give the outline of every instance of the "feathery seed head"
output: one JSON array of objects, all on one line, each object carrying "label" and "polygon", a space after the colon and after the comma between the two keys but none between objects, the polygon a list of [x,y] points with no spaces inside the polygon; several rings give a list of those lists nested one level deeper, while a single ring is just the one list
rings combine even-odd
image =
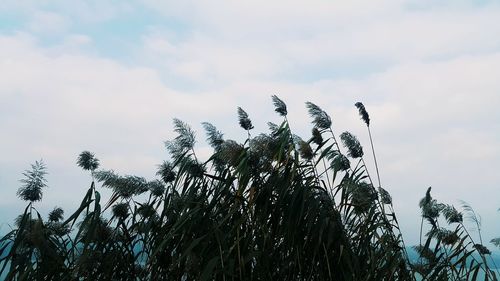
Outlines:
[{"label": "feathery seed head", "polygon": [[420,200],[419,205],[421,209],[422,215],[424,218],[428,219],[431,224],[434,224],[434,219],[438,218],[440,213],[445,207],[445,205],[441,204],[440,204],[434,199],[432,197],[430,193],[431,192],[431,188],[430,186],[427,190],[425,197]]},{"label": "feathery seed head", "polygon": [[238,166],[240,157],[244,151],[244,147],[240,144],[233,140],[227,140],[222,144],[220,154],[221,152],[221,158],[228,164],[235,167]]},{"label": "feathery seed head", "polygon": [[314,157],[314,153],[312,149],[308,143],[300,139],[298,142],[300,155],[302,158],[308,161],[309,161]]},{"label": "feathery seed head", "polygon": [[62,208],[58,207],[56,207],[49,213],[48,218],[48,220],[51,222],[58,222],[63,219],[64,212]]},{"label": "feathery seed head", "polygon": [[248,152],[249,157],[255,164],[256,170],[266,169],[270,169],[275,149],[277,145],[276,143],[276,139],[268,135],[264,134],[260,134],[250,140]]},{"label": "feathery seed head", "polygon": [[180,120],[180,119],[175,118],[173,119],[174,127],[174,131],[179,134],[178,135],[173,141],[178,148],[183,152],[193,148],[196,141],[195,138],[195,133],[188,124]]},{"label": "feathery seed head", "polygon": [[116,186],[115,188],[120,194],[121,195],[126,198],[129,198],[135,195],[139,195],[147,191],[148,189],[148,184],[145,178],[137,176],[125,175],[127,176],[121,177],[121,181],[120,185]]},{"label": "feathery seed head", "polygon": [[314,120],[313,119],[313,124],[320,129],[327,129],[331,127],[332,122],[330,116],[323,110],[318,106],[310,102],[306,102],[306,106],[308,109],[309,114]]},{"label": "feathery seed head", "polygon": [[26,170],[23,174],[26,178],[19,180],[23,185],[18,189],[17,194],[22,200],[33,202],[41,200],[43,194],[41,189],[47,186],[45,176],[47,174],[45,165],[42,160],[40,160],[31,165],[31,170]]},{"label": "feathery seed head", "polygon": [[168,183],[174,181],[176,177],[176,173],[173,171],[173,167],[171,163],[167,161],[164,161],[163,163],[159,165],[158,172],[157,170],[156,175],[160,176],[165,183]]},{"label": "feathery seed head", "polygon": [[108,187],[110,188],[118,182],[119,178],[119,176],[111,170],[99,170],[101,171],[97,171],[95,174],[96,179],[100,182],[102,182],[102,186]]},{"label": "feathery seed head", "polygon": [[336,171],[345,171],[349,169],[350,167],[350,162],[348,158],[344,155],[340,153],[338,151],[334,151],[336,152],[332,154],[327,157],[332,161],[330,166]]},{"label": "feathery seed head", "polygon": [[152,180],[154,181],[150,181],[147,183],[149,191],[151,192],[151,194],[157,197],[158,197],[164,194],[165,190],[165,186],[163,185],[161,181],[157,180]]},{"label": "feathery seed head", "polygon": [[144,218],[149,218],[155,215],[156,215],[156,211],[154,207],[150,204],[146,203],[142,204],[139,203],[140,207],[137,210],[139,215],[143,217]]},{"label": "feathery seed head", "polygon": [[380,201],[384,204],[392,204],[392,198],[388,191],[384,189],[381,187],[378,188],[378,189],[380,197]]},{"label": "feathery seed head", "polygon": [[354,211],[357,213],[368,212],[374,205],[376,198],[377,200],[377,195],[372,185],[365,182],[353,183],[350,188],[352,193],[352,198],[351,196],[352,203],[354,207]]},{"label": "feathery seed head", "polygon": [[446,205],[443,209],[442,212],[448,223],[462,223],[463,221],[463,216],[455,207],[450,205]]},{"label": "feathery seed head", "polygon": [[122,219],[126,218],[129,214],[129,207],[128,203],[123,202],[121,203],[116,204],[112,207],[112,211],[114,216]]},{"label": "feathery seed head", "polygon": [[217,130],[215,126],[210,123],[206,122],[203,122],[202,125],[204,128],[206,132],[207,136],[207,141],[212,147],[213,148],[217,150],[220,149],[221,144],[224,142],[223,135],[224,134]]},{"label": "feathery seed head", "polygon": [[348,150],[348,155],[353,158],[358,158],[363,156],[364,155],[362,146],[358,140],[355,136],[348,132],[343,132],[340,136],[341,139],[344,145]]},{"label": "feathery seed head", "polygon": [[432,187],[428,187],[428,189],[427,189],[425,197],[421,199],[420,203],[419,204],[420,207],[422,207],[427,204],[429,204],[432,200],[431,191]]},{"label": "feathery seed head", "polygon": [[267,124],[270,131],[270,137],[274,138],[278,138],[282,132],[283,131],[283,127],[276,124],[272,122],[268,122]]},{"label": "feathery seed head", "polygon": [[70,226],[67,224],[63,224],[62,222],[56,221],[49,221],[46,225],[47,229],[48,229],[56,235],[59,236],[63,236],[69,234],[71,231]]},{"label": "feathery seed head", "polygon": [[237,109],[239,121],[240,126],[244,129],[248,131],[254,128],[250,119],[249,118],[248,114],[240,107],[237,108]]},{"label": "feathery seed head", "polygon": [[474,247],[481,255],[490,255],[491,253],[491,252],[488,248],[481,244],[475,244]]},{"label": "feathery seed head", "polygon": [[275,95],[273,95],[272,98],[273,103],[275,107],[275,111],[278,113],[282,116],[286,116],[287,114],[287,107],[285,103]]},{"label": "feathery seed head", "polygon": [[370,124],[370,120],[368,112],[367,112],[365,107],[362,102],[359,102],[355,103],[355,105],[358,109],[360,115],[362,119],[366,124],[368,127]]},{"label": "feathery seed head", "polygon": [[456,243],[460,238],[459,237],[455,231],[452,231],[442,227],[438,227],[431,229],[428,234],[430,236],[442,241],[443,244],[448,245],[452,245]]},{"label": "feathery seed head", "polygon": [[186,170],[191,176],[196,177],[203,177],[203,176],[206,171],[205,166],[202,164],[190,158],[187,158],[185,163],[186,167]]},{"label": "feathery seed head", "polygon": [[78,166],[79,166],[85,170],[89,170],[92,171],[96,170],[99,166],[99,161],[92,152],[87,151],[83,151],[78,157],[77,162]]},{"label": "feathery seed head", "polygon": [[135,195],[142,194],[148,190],[148,186],[147,182],[144,178],[136,176],[131,176],[129,175],[125,176],[121,176],[116,174],[112,171],[99,171],[95,173],[96,179],[100,182],[102,182],[102,186],[110,188],[124,198],[129,198]]},{"label": "feathery seed head", "polygon": [[279,126],[276,124],[272,122],[268,122],[267,124],[269,129],[271,132],[271,134],[276,134],[279,129]]},{"label": "feathery seed head", "polygon": [[272,158],[273,154],[272,148],[275,146],[274,142],[275,140],[270,136],[265,134],[261,134],[251,139],[249,145],[249,150],[252,154],[257,155],[260,157],[271,158]]},{"label": "feathery seed head", "polygon": [[500,238],[495,238],[491,240],[490,239],[490,243],[491,243],[497,247],[500,247]]},{"label": "feathery seed head", "polygon": [[313,142],[318,145],[322,145],[323,143],[323,138],[321,133],[316,127],[312,129],[312,142]]}]

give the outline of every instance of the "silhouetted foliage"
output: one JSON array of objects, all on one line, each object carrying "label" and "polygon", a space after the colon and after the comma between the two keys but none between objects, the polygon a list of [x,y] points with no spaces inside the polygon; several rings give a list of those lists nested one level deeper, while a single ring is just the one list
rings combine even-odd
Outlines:
[{"label": "silhouetted foliage", "polygon": [[[227,138],[210,123],[202,123],[207,135],[207,142],[213,149],[213,154],[202,163],[195,154],[195,133],[189,125],[178,119],[174,119],[175,138],[165,143],[171,158],[160,164],[156,173],[158,179],[149,180],[135,175],[120,175],[112,170],[99,169],[99,161],[92,152],[84,151],[77,157],[77,165],[92,173],[92,181],[78,208],[64,220],[62,208],[53,208],[45,222],[33,206],[34,202],[41,200],[46,171],[42,162],[37,162],[25,174],[18,196],[29,203],[25,210],[16,220],[15,227],[0,240],[0,275],[7,280],[347,280],[428,280],[476,280],[480,270],[492,281],[497,278],[486,262],[489,251],[481,241],[474,241],[463,224],[464,215],[452,206],[442,204],[433,199],[429,189],[420,203],[422,211],[422,229],[426,220],[431,229],[421,237],[426,241],[415,247],[420,256],[416,264],[410,262],[388,190],[373,184],[363,159],[363,148],[357,138],[346,131],[339,136],[347,150],[345,155],[337,143],[330,116],[311,102],[305,103],[314,126],[311,137],[303,139],[292,132],[287,118],[288,110],[286,104],[276,96],[272,96],[275,111],[283,118],[280,124],[268,123],[269,131],[252,137],[249,131],[254,128],[247,113],[239,107],[237,112],[239,124],[248,134],[244,144]],[[113,193],[103,205],[100,188],[109,188]],[[369,119],[363,104],[356,103],[362,118],[368,126]],[[478,226],[480,221],[467,204],[465,210]],[[449,229],[439,224],[440,215],[450,225]]]},{"label": "silhouetted foliage", "polygon": [[79,166],[85,170],[88,170],[92,171],[96,170],[99,166],[99,159],[95,158],[94,154],[88,151],[83,151],[79,156],[77,160],[77,162],[78,166]]},{"label": "silhouetted foliage", "polygon": [[23,184],[18,190],[17,194],[22,200],[31,202],[40,201],[42,198],[42,189],[47,186],[45,176],[47,174],[45,165],[42,160],[40,160],[31,165],[31,170],[26,170],[23,174],[24,178],[19,181]]},{"label": "silhouetted foliage", "polygon": [[248,114],[240,107],[239,106],[237,111],[238,113],[239,123],[242,128],[248,131],[249,130],[253,129],[254,127],[252,124],[251,120],[249,118]]},{"label": "silhouetted foliage", "polygon": [[370,124],[370,120],[369,115],[364,106],[363,103],[359,102],[355,103],[355,105],[358,108],[360,116],[367,126],[371,125]]}]

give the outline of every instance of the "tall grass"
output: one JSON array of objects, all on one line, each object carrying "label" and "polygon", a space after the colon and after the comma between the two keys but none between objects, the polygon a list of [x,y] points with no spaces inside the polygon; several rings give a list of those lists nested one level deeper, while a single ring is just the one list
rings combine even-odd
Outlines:
[{"label": "tall grass", "polygon": [[[239,123],[246,135],[244,144],[227,138],[210,123],[202,123],[213,152],[207,161],[197,158],[195,132],[184,122],[174,118],[175,138],[164,143],[171,157],[158,167],[158,179],[148,180],[138,176],[120,175],[111,170],[99,169],[99,161],[92,153],[85,151],[78,156],[77,163],[82,169],[90,172],[90,186],[77,209],[64,220],[64,210],[56,207],[44,220],[35,207],[35,202],[41,200],[46,166],[38,162],[26,172],[18,196],[28,203],[12,230],[0,240],[0,273],[7,280],[354,280],[414,280],[418,277],[427,280],[476,280],[480,270],[491,280],[496,280],[495,274],[486,264],[487,248],[473,240],[462,223],[462,214],[450,206],[439,204],[432,198],[429,191],[421,202],[422,218],[431,225],[425,241],[416,247],[421,256],[417,264],[410,263],[389,193],[382,188],[377,164],[377,186],[372,180],[366,167],[363,148],[355,136],[347,132],[335,132],[332,128],[332,119],[323,109],[312,103],[306,103],[313,126],[311,136],[301,137],[293,132],[287,118],[288,112],[286,104],[276,96],[272,96],[275,111],[283,118],[280,124],[269,123],[269,133],[254,134],[250,117],[242,108],[238,108]],[[356,103],[368,128],[370,120],[363,104]],[[457,225],[450,231],[440,225],[439,216],[444,216],[448,224]],[[104,201],[100,194],[100,188],[110,188],[113,194]],[[372,138],[369,130],[372,152],[375,157]]]},{"label": "tall grass", "polygon": [[[487,258],[494,264],[494,262],[491,258],[491,252],[483,245],[480,228],[480,223],[475,213],[471,207],[465,203],[462,206],[467,216],[476,224],[479,238],[477,242],[464,225],[464,214],[460,212],[453,206],[437,202],[431,195],[431,187],[429,187],[424,198],[422,198],[419,204],[422,212],[422,219],[420,244],[414,247],[420,256],[418,263],[414,265],[415,272],[421,276],[423,280],[476,280],[480,276],[486,280],[497,280],[497,276],[493,269],[489,267]],[[424,221],[429,225],[427,233],[423,235]]]}]

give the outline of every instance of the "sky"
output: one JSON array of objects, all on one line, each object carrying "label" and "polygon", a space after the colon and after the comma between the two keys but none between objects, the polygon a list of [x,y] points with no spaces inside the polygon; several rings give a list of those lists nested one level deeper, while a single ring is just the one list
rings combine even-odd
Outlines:
[{"label": "sky", "polygon": [[[150,0],[122,1],[100,0],[75,1],[3,0],[0,13],[0,233],[7,231],[15,216],[23,211],[24,203],[15,196],[23,173],[36,160],[43,159],[48,168],[48,187],[36,207],[43,215],[57,205],[69,212],[75,209],[89,186],[90,176],[75,164],[80,151],[91,150],[100,159],[103,168],[154,179],[157,164],[168,158],[163,142],[174,137],[172,119],[176,117],[190,124],[198,135],[197,154],[206,156],[210,154],[200,122],[213,122],[228,138],[239,139],[247,136],[238,125],[236,109],[239,105],[248,112],[257,132],[266,132],[268,120],[279,124],[281,119],[273,110],[271,95],[276,94],[287,103],[292,130],[307,139],[312,127],[304,103],[310,101],[322,107],[332,117],[334,130],[339,134],[347,130],[358,136],[368,152],[369,139],[353,103],[364,102],[372,120],[371,127],[377,152],[382,184],[392,195],[407,245],[417,244],[420,221],[418,203],[428,187],[432,186],[433,196],[442,202],[459,206],[464,199],[482,216],[484,241],[500,236],[500,171],[500,23],[500,5],[497,1],[421,0],[340,1],[334,0],[288,1]],[[372,159],[367,156],[367,163],[374,174]]]}]

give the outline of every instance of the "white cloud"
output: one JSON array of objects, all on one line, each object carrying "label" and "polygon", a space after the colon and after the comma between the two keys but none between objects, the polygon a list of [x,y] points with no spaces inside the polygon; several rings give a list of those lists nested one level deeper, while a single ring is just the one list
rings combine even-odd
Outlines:
[{"label": "white cloud", "polygon": [[69,21],[64,17],[59,14],[53,12],[43,11],[36,11],[33,16],[31,21],[28,25],[28,29],[35,33],[43,33],[50,34],[61,33],[65,31],[69,28]]},{"label": "white cloud", "polygon": [[203,1],[175,3],[151,0],[144,2],[169,17],[174,17],[190,26],[190,30],[177,39],[168,29],[163,35],[159,28],[143,37],[144,50],[138,57],[154,57],[148,61],[175,76],[195,84],[201,84],[209,87],[243,80],[247,77],[272,80],[296,78],[314,80],[314,73],[319,74],[321,79],[348,77],[349,73],[360,76],[378,72],[403,63],[438,61],[469,55],[494,53],[500,48],[499,27],[496,22],[500,14],[500,6],[492,4],[474,6],[466,3],[449,3],[444,7],[418,3],[414,1],[386,1],[374,3],[367,1],[314,1],[310,3],[273,1],[273,2],[246,1],[235,3],[228,1],[220,1],[215,4],[211,1]]},{"label": "white cloud", "polygon": [[[109,60],[70,54],[62,54],[58,56],[48,55],[46,50],[35,45],[32,40],[20,36],[0,38],[1,52],[8,55],[0,57],[0,70],[3,74],[0,78],[1,115],[0,122],[3,137],[1,141],[2,165],[16,167],[18,171],[16,176],[9,177],[9,184],[16,186],[17,175],[31,162],[42,157],[48,162],[52,174],[59,175],[69,182],[73,182],[66,174],[74,175],[78,171],[73,162],[79,152],[85,149],[94,150],[103,161],[107,167],[130,173],[134,172],[145,173],[150,177],[153,173],[154,166],[164,155],[162,143],[171,133],[171,118],[181,112],[190,112],[189,107],[184,106],[196,97],[182,96],[163,85],[154,72],[144,68],[128,68]],[[57,195],[56,201],[65,201],[66,193],[62,191],[67,186],[61,185],[53,188],[50,192]],[[14,200],[15,192],[5,192],[5,200]]]},{"label": "white cloud", "polygon": [[[66,18],[70,18],[73,22],[92,23],[101,22],[112,19],[121,14],[129,14],[134,11],[135,7],[130,2],[119,2],[112,0],[86,0],[64,1],[49,1],[27,0],[23,1],[13,0],[3,0],[0,8],[0,12],[11,14],[16,14],[22,18],[26,17],[34,20],[34,23],[47,23],[51,25],[57,22],[61,22],[61,17]],[[42,25],[36,28],[44,28]]]},{"label": "white cloud", "polygon": [[178,48],[166,38],[159,36],[158,36],[149,35],[144,38],[144,47],[146,51],[153,52],[158,55],[170,55],[175,54],[176,51],[178,51]]}]

